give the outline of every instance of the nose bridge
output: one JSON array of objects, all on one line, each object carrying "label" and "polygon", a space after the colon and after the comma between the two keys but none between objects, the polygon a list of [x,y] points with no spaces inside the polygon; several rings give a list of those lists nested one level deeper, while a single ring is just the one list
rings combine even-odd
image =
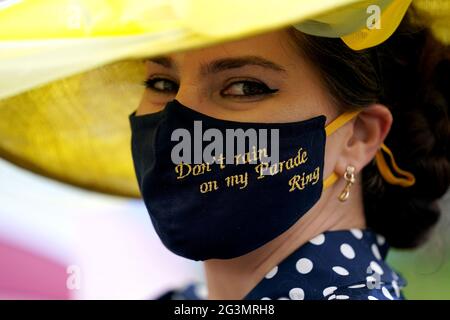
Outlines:
[{"label": "nose bridge", "polygon": [[205,78],[199,76],[199,70],[201,66],[200,61],[191,55],[180,53],[175,55],[178,62],[179,84],[178,90],[175,97],[180,103],[196,111],[201,112],[207,110],[206,106],[208,99],[207,89],[209,84],[207,83]]},{"label": "nose bridge", "polygon": [[201,95],[201,90],[198,83],[193,79],[186,80],[186,78],[181,78],[178,90],[175,99],[176,99],[183,104],[188,106],[192,106],[199,105],[200,100],[202,100]]},{"label": "nose bridge", "polygon": [[199,82],[201,81],[195,78],[196,77],[189,76],[189,78],[185,77],[183,80],[180,76],[180,82],[179,86],[178,91],[175,97],[180,103],[196,111],[201,112],[205,109],[205,105],[207,98],[205,94],[204,85],[206,85]]}]

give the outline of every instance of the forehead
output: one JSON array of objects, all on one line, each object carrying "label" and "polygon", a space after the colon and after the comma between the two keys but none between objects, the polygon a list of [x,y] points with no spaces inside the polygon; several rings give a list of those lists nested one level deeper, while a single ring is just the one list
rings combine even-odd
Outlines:
[{"label": "forehead", "polygon": [[218,59],[231,57],[250,56],[259,56],[276,63],[285,66],[298,62],[299,56],[294,47],[290,45],[289,36],[285,29],[273,31],[237,40],[231,41],[221,44],[212,46],[205,48],[195,49],[183,52],[176,53],[165,56],[180,65],[195,65]]}]

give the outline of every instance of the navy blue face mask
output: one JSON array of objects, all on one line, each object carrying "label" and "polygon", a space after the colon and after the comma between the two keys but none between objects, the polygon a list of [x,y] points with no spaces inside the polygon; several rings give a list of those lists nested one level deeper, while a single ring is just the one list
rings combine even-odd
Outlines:
[{"label": "navy blue face mask", "polygon": [[[188,108],[176,100],[171,100],[161,112],[136,116],[135,111],[129,116],[132,132],[132,153],[136,176],[143,199],[157,233],[166,247],[176,254],[192,260],[225,259],[241,256],[265,244],[280,235],[300,219],[321,198],[322,190],[338,180],[334,172],[323,182],[323,171],[326,136],[355,116],[357,112],[342,114],[325,129],[326,116],[322,115],[303,121],[287,123],[247,123],[216,119]],[[235,164],[227,164],[224,160],[209,164],[173,163],[172,153],[180,141],[172,141],[172,133],[179,128],[194,137],[194,121],[201,121],[203,131],[216,128],[225,138],[227,129],[261,129],[278,129],[278,162],[270,165],[262,163],[258,157],[260,149],[238,156]],[[266,168],[264,176],[261,168]],[[204,142],[203,148],[209,144]]]}]

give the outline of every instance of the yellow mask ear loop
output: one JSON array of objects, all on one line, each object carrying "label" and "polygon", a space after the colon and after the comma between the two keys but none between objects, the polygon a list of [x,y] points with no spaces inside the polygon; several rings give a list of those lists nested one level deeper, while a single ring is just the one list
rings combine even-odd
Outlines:
[{"label": "yellow mask ear loop", "polygon": [[[379,171],[382,176],[388,183],[405,187],[409,187],[415,184],[415,178],[413,174],[407,171],[400,169],[396,163],[393,154],[389,148],[383,143],[375,156],[375,160]],[[326,126],[326,136],[328,136],[359,114],[363,110],[358,110],[356,111],[346,112],[342,114]],[[323,190],[334,184],[340,177],[333,171],[323,182]],[[390,159],[392,168],[399,174],[404,176],[402,177],[397,177],[393,174],[386,161],[383,154],[383,151],[387,153]]]},{"label": "yellow mask ear loop", "polygon": [[[407,171],[400,169],[396,163],[393,155],[390,149],[383,143],[380,149],[377,153],[375,157],[377,166],[380,173],[385,180],[389,183],[394,185],[398,185],[404,187],[409,187],[415,184],[415,178],[413,174]],[[391,171],[383,155],[382,150],[386,152],[390,158],[392,167],[398,174],[403,175],[403,177],[396,177]]]},{"label": "yellow mask ear loop", "polygon": [[[352,111],[343,113],[331,122],[325,127],[326,135],[327,136],[331,135],[331,134],[359,114],[362,110],[357,110],[359,111]],[[325,189],[334,184],[339,178],[339,177],[334,171],[324,180],[323,185],[323,189]]]}]

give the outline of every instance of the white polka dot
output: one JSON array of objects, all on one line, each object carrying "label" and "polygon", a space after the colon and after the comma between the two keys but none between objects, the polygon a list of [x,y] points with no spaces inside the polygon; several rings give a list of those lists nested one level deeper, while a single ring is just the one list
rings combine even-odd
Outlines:
[{"label": "white polka dot", "polygon": [[358,239],[362,239],[363,235],[362,231],[358,229],[351,229],[350,231],[353,235],[354,236]]},{"label": "white polka dot", "polygon": [[312,270],[313,266],[313,265],[312,261],[307,258],[302,258],[297,261],[296,266],[297,271],[302,274],[306,274],[310,272]]},{"label": "white polka dot", "polygon": [[376,297],[372,296],[368,296],[368,300],[378,300]]},{"label": "white polka dot", "polygon": [[372,252],[376,259],[381,260],[381,255],[378,248],[376,244],[372,244],[371,248]]},{"label": "white polka dot", "polygon": [[278,270],[278,266],[275,266],[272,270],[267,273],[265,277],[266,279],[270,279],[274,277],[277,274]]},{"label": "white polka dot", "polygon": [[371,270],[378,274],[383,275],[384,273],[383,269],[380,266],[377,262],[373,261],[371,261],[370,266]]},{"label": "white polka dot", "polygon": [[345,243],[341,245],[340,248],[341,253],[347,258],[350,259],[354,259],[355,257],[355,252],[351,246],[349,244]]},{"label": "white polka dot", "polygon": [[394,290],[397,297],[399,298],[400,296],[400,289],[396,280],[393,280],[392,282],[392,286]]},{"label": "white polka dot", "polygon": [[381,235],[377,235],[376,238],[377,238],[377,242],[380,246],[384,245],[385,241],[385,238]]},{"label": "white polka dot", "polygon": [[318,235],[309,241],[311,243],[315,245],[320,245],[324,243],[325,241],[325,236],[322,234],[320,234]]},{"label": "white polka dot", "polygon": [[337,295],[336,298],[338,300],[344,300],[349,299],[349,296],[347,295]]},{"label": "white polka dot", "polygon": [[394,299],[386,287],[382,287],[382,292],[384,296],[391,300],[395,300]]},{"label": "white polka dot", "polygon": [[334,291],[338,288],[334,286],[330,286],[332,287],[328,287],[323,290],[323,296],[325,297],[333,293],[334,293]]},{"label": "white polka dot", "polygon": [[268,297],[265,297],[261,298],[261,300],[270,300],[272,299]]},{"label": "white polka dot", "polygon": [[349,272],[344,268],[340,266],[335,266],[331,269],[333,269],[333,271],[340,275],[345,276],[349,275]]},{"label": "white polka dot", "polygon": [[351,289],[362,288],[366,287],[366,284],[356,284],[358,285],[354,285],[347,287]]},{"label": "white polka dot", "polygon": [[332,300],[336,299],[336,295],[335,294],[331,295],[328,299],[328,300]]},{"label": "white polka dot", "polygon": [[278,298],[278,300],[288,300],[290,299],[285,297],[282,297]]},{"label": "white polka dot", "polygon": [[290,299],[295,300],[304,300],[305,294],[304,295],[304,290],[300,288],[294,288],[289,291],[289,295]]}]

